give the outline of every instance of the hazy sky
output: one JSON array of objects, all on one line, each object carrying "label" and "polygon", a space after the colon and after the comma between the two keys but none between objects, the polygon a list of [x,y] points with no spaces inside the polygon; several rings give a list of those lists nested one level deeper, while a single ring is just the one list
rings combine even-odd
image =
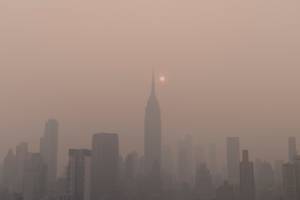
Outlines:
[{"label": "hazy sky", "polygon": [[300,0],[251,0],[246,1],[230,0],[108,0],[101,1],[91,0],[24,0],[0,0],[0,136],[0,157],[4,156],[9,148],[13,147],[20,141],[30,141],[33,150],[37,150],[39,140],[46,118],[57,118],[61,125],[60,137],[61,157],[65,157],[68,147],[89,147],[92,133],[104,131],[116,132],[120,134],[122,151],[127,152],[134,149],[142,150],[144,108],[149,91],[152,66],[156,68],[157,73],[163,73],[168,79],[164,85],[159,85],[159,96],[163,113],[164,136],[173,141],[186,133],[194,134],[202,144],[213,142],[219,143],[220,152],[224,147],[225,136],[240,135],[243,148],[249,148],[252,153],[266,159],[286,158],[287,136],[300,134],[300,67]]}]

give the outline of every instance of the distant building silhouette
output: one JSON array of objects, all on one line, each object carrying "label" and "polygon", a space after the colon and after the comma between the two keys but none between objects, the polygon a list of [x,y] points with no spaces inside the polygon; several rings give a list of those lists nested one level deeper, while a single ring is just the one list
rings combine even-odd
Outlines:
[{"label": "distant building silhouette", "polygon": [[232,184],[231,186],[228,182],[225,181],[223,185],[219,187],[216,191],[216,200],[235,200],[234,188]]},{"label": "distant building silhouette", "polygon": [[68,188],[71,199],[69,200],[90,200],[90,194],[91,190],[90,186],[91,182],[91,151],[86,149],[70,149],[69,152],[69,156],[68,177]]},{"label": "distant building silhouette", "polygon": [[278,193],[282,192],[282,188],[283,176],[283,167],[284,161],[282,160],[276,160],[274,163],[274,179],[277,190]]},{"label": "distant building silhouette", "polygon": [[122,197],[125,199],[133,199],[136,197],[138,188],[139,187],[138,182],[139,173],[141,173],[139,167],[140,169],[140,162],[138,154],[135,151],[128,154],[125,159],[123,172],[122,189]]},{"label": "distant building silhouette", "polygon": [[214,195],[214,188],[212,178],[212,176],[209,170],[206,165],[204,163],[197,167],[195,177],[195,186],[196,198],[198,199],[205,200],[209,200],[213,199]]},{"label": "distant building silhouette", "polygon": [[228,137],[227,140],[227,166],[228,180],[230,184],[239,185],[240,179],[240,145],[239,138],[237,137]]},{"label": "distant building silhouette", "polygon": [[210,144],[208,150],[208,155],[209,153],[208,158],[209,158],[208,161],[208,166],[213,177],[214,176],[217,174],[217,148],[216,144]]},{"label": "distant building silhouette", "polygon": [[118,193],[119,171],[119,140],[117,134],[107,133],[100,133],[93,136],[92,146],[91,179],[91,200],[103,200],[101,199],[110,200],[115,200]]},{"label": "distant building silhouette", "polygon": [[199,166],[200,164],[208,162],[207,161],[207,157],[206,152],[202,145],[198,144],[196,144],[195,146],[194,144],[193,151],[193,155],[195,166]]},{"label": "distant building silhouette", "polygon": [[[178,147],[177,166],[177,171],[178,181],[182,184],[187,184],[190,186],[194,185],[195,181],[194,178],[195,172],[194,174],[195,169],[193,159],[193,139],[191,135],[186,135],[183,139],[178,142]],[[198,166],[202,165],[204,163],[200,163]]]},{"label": "distant building silhouette", "polygon": [[156,96],[155,85],[155,78],[153,73],[152,78],[152,85],[150,97],[149,97],[145,111],[144,128],[144,143],[145,173],[148,178],[150,184],[155,187],[160,187],[161,181],[161,162],[162,146],[161,139],[162,135],[161,124],[161,115],[160,106],[158,100]]},{"label": "distant building silhouette", "polygon": [[300,156],[296,156],[295,159],[294,163],[295,167],[296,177],[296,190],[297,200],[299,200],[300,198]]},{"label": "distant building silhouette", "polygon": [[289,162],[293,162],[295,159],[297,155],[297,149],[296,138],[294,137],[289,137],[288,140],[288,150]]},{"label": "distant building silhouette", "polygon": [[50,193],[53,188],[53,184],[55,184],[56,179],[57,175],[58,149],[58,131],[59,125],[56,119],[50,119],[46,122],[44,135],[41,139],[40,142],[40,152],[43,160],[47,166],[47,189]]},{"label": "distant building silhouette", "polygon": [[21,142],[16,148],[16,179],[15,192],[20,194],[23,193],[24,181],[24,177],[25,163],[29,156],[28,148],[28,144],[24,142]]},{"label": "distant building silhouette", "polygon": [[265,161],[261,161],[260,159],[256,159],[254,165],[256,193],[256,199],[261,200],[270,200],[274,199],[275,187],[275,182],[274,171],[271,164],[269,162]]},{"label": "distant building silhouette", "polygon": [[131,183],[135,182],[136,179],[138,174],[139,168],[139,158],[137,152],[132,152],[126,156],[125,163],[125,167],[124,171],[125,177],[126,182],[130,184]]},{"label": "distant building silhouette", "polygon": [[13,151],[11,150],[10,149],[6,156],[3,163],[3,178],[2,183],[5,188],[8,192],[13,192],[16,181],[16,157]]},{"label": "distant building silhouette", "polygon": [[30,157],[26,162],[25,166],[24,179],[24,192],[23,197],[24,195],[24,200],[41,200],[45,196],[46,190],[47,169],[47,167],[39,153],[32,153]]},{"label": "distant building silhouette", "polygon": [[287,163],[282,166],[283,177],[283,200],[296,200],[297,198],[297,181],[296,172],[296,168],[294,163]]},{"label": "distant building silhouette", "polygon": [[243,149],[242,160],[240,164],[240,200],[255,200],[255,188],[254,169],[253,162],[250,162],[249,159],[248,151]]}]

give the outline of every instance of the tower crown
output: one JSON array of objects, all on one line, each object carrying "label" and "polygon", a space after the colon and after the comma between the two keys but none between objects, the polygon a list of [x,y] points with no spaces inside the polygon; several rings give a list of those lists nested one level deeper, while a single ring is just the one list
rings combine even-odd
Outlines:
[{"label": "tower crown", "polygon": [[151,96],[156,96],[156,92],[155,81],[155,74],[153,69],[152,72],[152,76],[151,91]]}]

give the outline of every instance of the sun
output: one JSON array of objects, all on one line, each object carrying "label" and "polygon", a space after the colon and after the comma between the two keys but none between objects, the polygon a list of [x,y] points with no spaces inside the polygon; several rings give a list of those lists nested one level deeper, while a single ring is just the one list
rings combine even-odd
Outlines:
[{"label": "sun", "polygon": [[166,77],[162,75],[159,77],[159,81],[162,83],[164,83],[166,81]]}]

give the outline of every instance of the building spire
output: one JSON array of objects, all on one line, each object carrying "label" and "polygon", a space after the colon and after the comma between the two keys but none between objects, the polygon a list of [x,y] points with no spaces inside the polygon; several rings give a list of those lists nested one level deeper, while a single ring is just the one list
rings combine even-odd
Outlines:
[{"label": "building spire", "polygon": [[152,81],[151,92],[151,96],[155,96],[156,95],[155,80],[155,73],[153,68],[152,71]]}]

